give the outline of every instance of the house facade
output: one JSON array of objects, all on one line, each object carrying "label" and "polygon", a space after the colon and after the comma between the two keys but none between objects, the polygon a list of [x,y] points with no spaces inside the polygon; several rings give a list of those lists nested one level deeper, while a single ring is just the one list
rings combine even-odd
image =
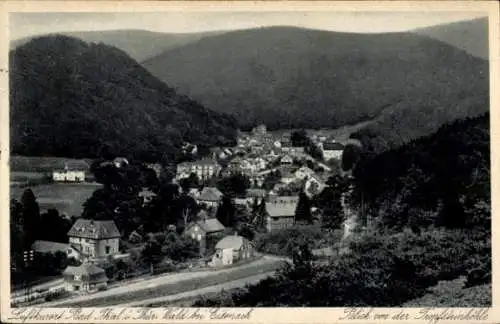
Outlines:
[{"label": "house facade", "polygon": [[176,178],[181,179],[184,177],[188,176],[192,173],[196,174],[200,180],[207,180],[217,176],[222,168],[218,162],[214,159],[204,159],[192,162],[184,162],[177,165],[177,173]]},{"label": "house facade", "polygon": [[213,187],[204,187],[200,193],[195,199],[196,199],[197,203],[207,205],[205,206],[210,207],[217,208],[223,196],[222,192],[220,192],[217,188]]},{"label": "house facade", "polygon": [[199,242],[200,251],[200,255],[203,256],[214,247],[215,242],[219,240],[224,234],[225,227],[215,218],[205,218],[194,222],[189,223],[186,227],[184,231],[184,235],[190,237],[195,240]]},{"label": "house facade", "polygon": [[91,293],[102,289],[106,288],[108,280],[103,269],[91,263],[84,262],[82,265],[76,267],[72,266],[68,266],[63,272],[64,284],[66,291],[78,291]]},{"label": "house facade", "polygon": [[331,142],[326,142],[319,146],[322,151],[324,159],[327,161],[332,159],[336,159],[339,160],[342,158],[342,154],[345,146],[338,142],[333,141]]},{"label": "house facade", "polygon": [[252,243],[247,239],[236,234],[227,236],[220,240],[215,246],[215,252],[209,265],[213,267],[218,267],[229,266],[250,258],[254,257],[254,248]]},{"label": "house facade", "polygon": [[297,196],[271,196],[266,204],[267,219],[266,220],[266,228],[268,232],[285,229],[294,226],[295,220],[295,211],[298,203],[299,197]]},{"label": "house facade", "polygon": [[69,241],[71,246],[78,250],[84,260],[105,260],[110,256],[119,254],[119,241],[121,236],[113,220],[97,221],[86,219],[78,219],[68,233]]},{"label": "house facade", "polygon": [[67,164],[66,164],[64,168],[65,169],[58,170],[54,170],[52,173],[52,180],[55,182],[84,182],[85,180],[85,169],[82,168],[72,167]]}]

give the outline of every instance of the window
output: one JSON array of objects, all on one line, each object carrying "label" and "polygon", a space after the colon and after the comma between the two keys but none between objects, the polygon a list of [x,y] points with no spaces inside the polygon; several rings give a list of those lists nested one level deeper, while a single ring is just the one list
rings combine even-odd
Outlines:
[{"label": "window", "polygon": [[106,246],[105,249],[105,253],[107,254],[111,253],[110,252],[111,247],[110,246]]},{"label": "window", "polygon": [[75,281],[81,281],[81,275],[75,275],[74,278]]}]

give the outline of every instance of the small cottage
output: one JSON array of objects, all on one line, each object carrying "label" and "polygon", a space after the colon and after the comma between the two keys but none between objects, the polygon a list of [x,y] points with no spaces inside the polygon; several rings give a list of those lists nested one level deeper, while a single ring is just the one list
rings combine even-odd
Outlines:
[{"label": "small cottage", "polygon": [[205,187],[196,199],[198,203],[203,204],[204,204],[209,207],[217,207],[223,196],[222,192],[220,192],[217,188],[213,187]]},{"label": "small cottage", "polygon": [[297,196],[274,196],[276,197],[271,197],[269,202],[266,202],[267,222],[266,227],[268,232],[284,229],[294,226],[295,222],[295,213],[296,207],[298,203],[299,197]]},{"label": "small cottage", "polygon": [[108,279],[103,269],[91,263],[84,263],[79,266],[69,266],[65,269],[63,273],[65,288],[67,291],[71,291],[94,292],[101,289],[105,288],[107,285]]},{"label": "small cottage", "polygon": [[155,197],[157,196],[153,191],[143,188],[139,193],[138,195],[139,197],[142,201],[142,205],[144,206],[152,202]]},{"label": "small cottage", "polygon": [[184,235],[191,237],[193,239],[198,241],[200,246],[200,255],[205,255],[206,251],[212,249],[216,241],[224,234],[225,227],[215,218],[202,218],[194,222],[189,223],[186,227],[184,231]]},{"label": "small cottage", "polygon": [[215,247],[215,252],[209,265],[212,267],[218,267],[231,265],[250,258],[254,256],[254,248],[252,243],[247,239],[236,234],[234,235],[226,236],[217,243]]}]

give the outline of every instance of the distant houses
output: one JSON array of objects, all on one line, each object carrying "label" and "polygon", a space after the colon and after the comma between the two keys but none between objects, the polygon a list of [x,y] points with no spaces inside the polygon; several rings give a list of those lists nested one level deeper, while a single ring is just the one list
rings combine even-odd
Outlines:
[{"label": "distant houses", "polygon": [[66,163],[64,169],[54,170],[52,173],[52,180],[55,182],[84,182],[86,178],[86,170],[83,166],[79,164],[77,165],[69,163]]},{"label": "distant houses", "polygon": [[218,175],[222,168],[220,164],[215,159],[207,158],[192,162],[183,162],[177,165],[177,172],[176,177],[178,180],[184,178],[189,177],[189,175],[193,173],[197,175],[200,180],[207,180],[212,178]]}]

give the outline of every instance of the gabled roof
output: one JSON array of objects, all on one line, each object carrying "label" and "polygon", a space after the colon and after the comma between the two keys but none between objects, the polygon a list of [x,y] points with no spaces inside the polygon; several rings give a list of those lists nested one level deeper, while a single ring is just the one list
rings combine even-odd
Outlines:
[{"label": "gabled roof", "polygon": [[343,150],[345,146],[338,142],[327,142],[323,144],[323,150]]},{"label": "gabled roof", "polygon": [[215,249],[229,249],[238,250],[243,246],[245,241],[247,241],[246,239],[241,236],[235,235],[230,235],[228,236],[227,236],[222,239],[216,244]]},{"label": "gabled roof", "polygon": [[204,187],[202,191],[198,197],[198,200],[207,201],[218,201],[222,198],[223,194],[217,188],[213,187]]},{"label": "gabled roof", "polygon": [[83,263],[82,265],[78,266],[69,266],[64,270],[63,274],[76,275],[88,275],[105,274],[105,271],[101,268],[93,264],[89,263]]},{"label": "gabled roof", "polygon": [[71,237],[75,237],[97,239],[103,239],[118,238],[121,236],[119,231],[116,226],[113,220],[109,220],[101,221],[85,219],[78,219],[75,223],[70,230],[67,235]]},{"label": "gabled roof", "polygon": [[283,204],[271,202],[266,202],[266,210],[269,216],[272,217],[291,217],[295,215],[296,204]]},{"label": "gabled roof", "polygon": [[37,240],[32,245],[31,249],[36,252],[43,253],[49,253],[62,252],[66,253],[67,250],[71,247],[70,244],[66,243],[54,242],[51,241]]},{"label": "gabled roof", "polygon": [[225,227],[215,218],[209,218],[211,219],[200,220],[195,222],[205,233],[210,234],[208,233],[220,232],[225,230]]}]

